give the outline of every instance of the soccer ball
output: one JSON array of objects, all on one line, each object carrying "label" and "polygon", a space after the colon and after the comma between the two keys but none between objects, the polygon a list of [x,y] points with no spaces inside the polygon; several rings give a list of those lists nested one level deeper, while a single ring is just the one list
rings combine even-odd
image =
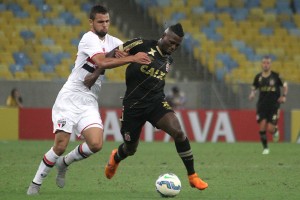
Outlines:
[{"label": "soccer ball", "polygon": [[155,184],[157,192],[163,197],[174,197],[179,194],[179,193],[181,189],[181,182],[177,176],[175,174],[171,173],[167,173],[160,175],[156,181]]}]

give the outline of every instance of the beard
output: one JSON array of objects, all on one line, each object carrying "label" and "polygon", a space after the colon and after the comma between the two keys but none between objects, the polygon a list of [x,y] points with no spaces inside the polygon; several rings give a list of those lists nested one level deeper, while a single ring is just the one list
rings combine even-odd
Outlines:
[{"label": "beard", "polygon": [[103,38],[107,33],[108,32],[102,31],[96,31],[95,33],[101,38]]}]

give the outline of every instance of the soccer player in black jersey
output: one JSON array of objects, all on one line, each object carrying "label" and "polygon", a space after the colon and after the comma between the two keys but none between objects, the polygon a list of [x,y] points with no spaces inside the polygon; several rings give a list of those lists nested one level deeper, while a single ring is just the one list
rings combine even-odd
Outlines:
[{"label": "soccer player in black jersey", "polygon": [[[186,168],[190,185],[200,190],[206,189],[209,185],[200,179],[195,171],[193,155],[190,144],[188,139],[182,130],[178,119],[175,113],[165,99],[164,89],[165,83],[165,78],[169,70],[173,59],[169,56],[178,48],[182,41],[184,34],[181,24],[178,23],[166,29],[162,36],[159,40],[134,39],[126,42],[117,48],[130,54],[134,54],[138,52],[146,52],[152,61],[149,65],[143,65],[136,63],[131,63],[126,70],[126,83],[127,89],[123,101],[123,111],[121,119],[121,131],[124,141],[118,148],[113,150],[108,163],[105,169],[106,178],[111,179],[114,175],[120,162],[126,158],[135,154],[139,143],[140,134],[143,127],[147,120],[154,126],[166,132],[174,139],[177,152],[181,158]],[[86,86],[91,87],[87,82]],[[97,78],[97,71],[95,71],[96,76]]]},{"label": "soccer player in black jersey", "polygon": [[[259,92],[259,98],[257,102],[257,121],[259,124],[259,129],[260,139],[263,146],[263,150],[262,154],[269,154],[269,150],[268,145],[266,133],[267,131],[273,135],[273,141],[276,142],[279,140],[279,132],[277,126],[277,120],[278,122],[280,104],[286,102],[286,97],[288,90],[287,82],[283,82],[278,73],[271,70],[271,57],[265,56],[262,60],[262,72],[258,73],[255,77],[253,83],[251,92],[248,99],[253,100],[257,89]],[[282,96],[280,90],[283,86],[283,93]]]}]

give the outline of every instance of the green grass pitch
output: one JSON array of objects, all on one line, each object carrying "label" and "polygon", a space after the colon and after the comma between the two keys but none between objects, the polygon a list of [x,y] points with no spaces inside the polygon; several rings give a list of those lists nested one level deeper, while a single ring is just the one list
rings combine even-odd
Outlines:
[{"label": "green grass pitch", "polygon": [[[149,200],[161,198],[155,189],[155,181],[160,174],[167,172],[176,173],[182,182],[182,190],[175,199],[185,199],[248,200],[277,200],[285,200],[300,199],[300,145],[288,143],[269,143],[271,154],[262,156],[262,148],[260,143],[191,143],[194,154],[196,172],[209,184],[209,188],[203,191],[199,191],[190,187],[183,164],[176,152],[174,143],[165,143],[159,142],[149,143],[141,142],[135,157],[130,157],[121,163],[114,178],[109,180],[104,177],[104,167],[112,149],[117,147],[120,143],[112,142],[105,142],[102,151],[83,161],[72,164],[67,173],[66,186],[62,189],[55,186],[56,169],[53,169],[46,179],[38,196],[27,196],[26,191],[44,154],[54,142],[52,141],[0,141],[0,200],[24,200],[28,199],[57,200],[61,199],[68,200],[92,200],[96,199],[111,200],[123,200],[142,199]],[[69,146],[68,151],[74,148],[79,142],[71,142]]]}]

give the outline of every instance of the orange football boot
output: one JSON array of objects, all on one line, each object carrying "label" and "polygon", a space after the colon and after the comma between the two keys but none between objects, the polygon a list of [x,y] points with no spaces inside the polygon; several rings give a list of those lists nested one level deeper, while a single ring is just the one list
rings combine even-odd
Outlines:
[{"label": "orange football boot", "polygon": [[110,179],[115,175],[117,168],[119,164],[119,163],[116,162],[114,158],[114,157],[118,150],[116,149],[114,149],[111,154],[110,157],[109,161],[106,166],[105,169],[105,174],[108,179]]},{"label": "orange football boot", "polygon": [[199,178],[197,174],[195,173],[193,174],[188,176],[190,185],[192,186],[190,187],[194,187],[200,190],[203,190],[207,188],[208,186],[208,184]]}]

